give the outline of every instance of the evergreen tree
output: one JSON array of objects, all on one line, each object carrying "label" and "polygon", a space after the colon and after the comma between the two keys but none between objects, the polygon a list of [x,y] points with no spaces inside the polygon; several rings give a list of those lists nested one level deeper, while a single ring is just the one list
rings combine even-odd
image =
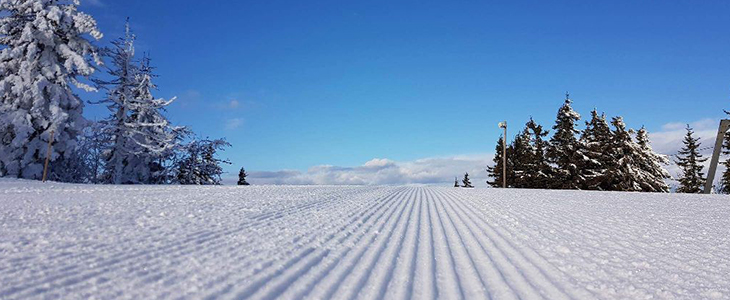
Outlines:
[{"label": "evergreen tree", "polygon": [[678,181],[679,181],[679,187],[677,190],[678,193],[702,193],[706,179],[702,171],[703,167],[701,163],[705,162],[708,158],[703,158],[698,149],[700,148],[699,138],[693,138],[694,133],[691,127],[687,124],[687,132],[683,141],[684,146],[676,156],[676,164],[682,169],[682,174]]},{"label": "evergreen tree", "polygon": [[462,181],[462,187],[467,188],[471,188],[475,187],[471,184],[469,177],[469,174],[467,173],[466,172]]},{"label": "evergreen tree", "polygon": [[172,126],[163,114],[165,107],[174,100],[155,99],[151,92],[157,87],[152,83],[153,73],[149,58],[145,58],[139,63],[134,59],[135,53],[134,44],[135,38],[127,23],[125,36],[113,42],[111,48],[105,51],[110,58],[112,67],[107,70],[113,79],[109,81],[97,80],[97,84],[107,90],[107,97],[100,102],[105,103],[112,114],[101,122],[104,127],[104,134],[110,138],[105,154],[104,182],[116,184],[153,184],[166,183],[171,180],[171,167],[168,163],[176,150],[181,149],[180,141],[187,132],[186,128]]},{"label": "evergreen tree", "polygon": [[639,146],[631,137],[632,131],[626,129],[626,125],[621,117],[616,117],[612,119],[613,131],[610,151],[611,157],[614,162],[608,168],[605,175],[605,182],[607,186],[607,190],[622,191],[644,191],[643,185],[646,178],[645,172],[641,168],[642,160],[642,152]]},{"label": "evergreen tree", "polygon": [[579,141],[582,149],[581,154],[585,157],[580,171],[583,181],[580,187],[581,189],[596,190],[609,190],[610,188],[606,181],[606,172],[615,162],[611,153],[613,135],[604,115],[599,115],[595,108],[591,113],[591,120],[586,122],[586,127],[583,131]]},{"label": "evergreen tree", "polygon": [[[487,166],[487,172],[489,177],[494,179],[486,182],[491,186],[496,188],[500,188],[504,186],[503,176],[504,165],[503,167],[504,161],[503,157],[504,153],[504,144],[503,146],[504,137],[500,136],[495,149],[495,155],[493,159],[494,166]],[[512,185],[514,177],[512,176],[512,172],[513,168],[511,162],[512,162],[511,153],[512,145],[508,145],[507,148],[507,185],[508,187]]]},{"label": "evergreen tree", "polygon": [[178,161],[176,166],[177,172],[176,180],[178,184],[193,185],[219,185],[221,182],[221,175],[223,172],[221,164],[231,164],[228,160],[217,159],[216,155],[217,151],[230,147],[229,143],[222,139],[213,140],[205,139],[194,141],[188,144],[182,158]]},{"label": "evergreen tree", "polygon": [[130,118],[135,132],[133,140],[138,148],[137,159],[132,161],[137,166],[131,165],[129,169],[134,170],[137,182],[151,184],[160,184],[169,182],[171,178],[171,167],[169,163],[175,151],[181,149],[181,140],[188,132],[186,127],[172,126],[164,115],[165,107],[172,103],[175,99],[167,100],[154,98],[151,91],[157,88],[151,81],[154,76],[149,57],[145,57],[142,61],[135,79],[136,86],[133,90],[132,107]]},{"label": "evergreen tree", "polygon": [[543,127],[530,118],[529,122],[525,125],[530,135],[529,152],[529,156],[525,157],[524,167],[524,178],[527,185],[523,187],[529,188],[546,189],[550,187],[550,183],[553,173],[553,169],[546,158],[546,151],[549,145],[545,138],[548,134],[548,132],[543,130]]},{"label": "evergreen tree", "polygon": [[665,181],[667,179],[671,177],[667,170],[661,165],[665,165],[669,163],[667,156],[654,152],[650,145],[648,133],[643,126],[637,133],[636,137],[640,152],[639,160],[638,161],[642,176],[641,184],[643,192],[668,192],[669,188]]},{"label": "evergreen tree", "polygon": [[248,186],[249,184],[246,180],[246,178],[248,175],[245,171],[243,167],[242,167],[239,172],[237,185],[243,185]]},{"label": "evergreen tree", "polygon": [[459,178],[455,177],[454,187],[458,188],[459,187],[460,187],[458,180],[458,179]]},{"label": "evergreen tree", "polygon": [[579,189],[583,184],[585,179],[581,176],[581,169],[587,162],[581,150],[581,146],[576,137],[579,132],[576,128],[576,122],[580,119],[580,115],[574,111],[571,105],[572,101],[566,93],[566,99],[557,114],[556,124],[552,127],[555,131],[550,141],[550,146],[548,147],[547,156],[556,167],[556,172],[552,183],[552,187],[562,189]]},{"label": "evergreen tree", "polygon": [[516,188],[527,188],[532,185],[530,176],[529,175],[532,170],[530,170],[533,159],[533,151],[531,143],[531,134],[529,128],[525,127],[522,132],[516,136],[511,146],[511,153],[509,153],[508,158],[511,159],[512,172],[511,177],[513,175],[512,186]]},{"label": "evergreen tree", "polygon": [[[41,179],[50,135],[54,132],[51,160],[55,165],[73,164],[59,161],[64,159],[75,160],[72,156],[77,146],[76,141],[86,122],[82,115],[83,103],[72,89],[72,85],[91,92],[95,89],[79,81],[95,72],[94,64],[101,64],[96,49],[86,35],[98,41],[102,36],[92,17],[77,10],[78,1],[48,0],[31,0],[17,1],[1,0],[0,6],[0,176],[12,176],[31,179]],[[62,176],[67,170],[50,169],[50,176]]]}]

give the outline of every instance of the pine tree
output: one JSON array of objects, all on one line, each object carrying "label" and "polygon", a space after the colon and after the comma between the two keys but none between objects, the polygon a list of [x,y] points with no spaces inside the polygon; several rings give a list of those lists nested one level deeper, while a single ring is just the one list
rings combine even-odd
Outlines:
[{"label": "pine tree", "polygon": [[599,115],[595,108],[591,113],[592,117],[591,120],[586,122],[586,127],[583,131],[579,141],[581,144],[581,154],[585,157],[583,165],[580,171],[583,182],[580,187],[581,189],[596,190],[609,190],[610,188],[606,181],[606,172],[615,162],[611,154],[613,135],[604,115]]},{"label": "pine tree", "polygon": [[460,186],[458,180],[458,179],[459,178],[455,177],[454,187],[459,188]]},{"label": "pine tree", "polygon": [[467,173],[465,173],[462,182],[462,187],[467,188],[472,188],[474,187],[471,183],[469,178],[469,174]]},{"label": "pine tree", "polygon": [[607,190],[620,191],[643,191],[643,186],[646,176],[641,168],[642,159],[642,152],[639,146],[631,137],[632,131],[627,129],[622,117],[616,117],[612,119],[613,130],[610,152],[611,158],[614,162],[608,168],[605,175],[605,182],[607,186]]},{"label": "pine tree", "polygon": [[512,186],[516,188],[527,188],[531,186],[531,178],[527,175],[533,170],[530,170],[533,157],[533,151],[531,143],[531,134],[529,128],[525,127],[523,131],[516,136],[511,146],[511,153],[509,153],[508,158],[511,159],[512,172],[511,177],[513,175]]},{"label": "pine tree", "polygon": [[250,184],[246,181],[246,177],[249,175],[244,171],[246,170],[242,167],[239,172],[237,185],[243,185],[247,186]]},{"label": "pine tree", "polygon": [[548,147],[547,156],[556,167],[556,172],[552,183],[552,187],[562,189],[578,189],[583,185],[584,179],[581,175],[581,169],[586,162],[585,156],[581,152],[581,148],[576,136],[579,132],[576,128],[576,122],[580,119],[580,115],[574,111],[571,105],[572,101],[567,93],[564,103],[558,111],[556,121],[553,127],[555,131],[550,141],[550,146]]},{"label": "pine tree", "polygon": [[[94,64],[101,64],[96,48],[86,36],[98,41],[103,36],[96,26],[96,21],[90,16],[77,10],[78,1],[66,1],[34,0],[14,1],[2,0],[0,4],[0,88],[0,176],[12,176],[31,179],[41,179],[50,133],[54,132],[51,159],[57,165],[65,164],[59,160],[70,159],[77,146],[76,140],[87,121],[82,117],[83,103],[72,89],[72,85],[93,92],[93,87],[78,81],[83,78],[87,78],[95,71]],[[51,175],[68,170],[50,169]]]},{"label": "pine tree", "polygon": [[151,92],[157,87],[152,83],[153,73],[149,58],[144,58],[139,64],[135,59],[134,37],[127,22],[125,35],[112,43],[112,47],[105,51],[111,60],[112,67],[107,70],[113,79],[109,81],[97,80],[97,84],[107,90],[107,97],[100,103],[106,103],[111,113],[109,117],[101,122],[104,127],[104,133],[110,138],[105,153],[105,161],[104,182],[116,184],[153,184],[166,183],[171,180],[171,167],[168,163],[174,152],[181,147],[180,142],[187,132],[186,128],[172,126],[163,114],[165,107],[174,100],[155,99]]},{"label": "pine tree", "polygon": [[[503,157],[504,153],[504,144],[503,146],[504,137],[500,136],[495,149],[495,155],[493,159],[494,166],[487,166],[487,172],[489,177],[494,179],[486,182],[491,186],[497,188],[502,188],[504,185],[503,177],[504,167],[503,168],[504,161]],[[513,169],[511,163],[512,162],[511,153],[512,145],[508,145],[507,148],[507,187],[511,186],[513,181],[512,171]]]},{"label": "pine tree", "polygon": [[639,160],[638,161],[642,176],[641,183],[643,192],[668,192],[669,188],[665,181],[667,179],[671,177],[667,170],[661,165],[665,165],[669,163],[669,159],[664,155],[654,152],[650,145],[650,142],[647,130],[643,126],[637,133],[636,137],[640,152]]},{"label": "pine tree", "polygon": [[530,134],[530,145],[529,155],[526,159],[525,164],[524,175],[526,183],[526,188],[546,189],[550,187],[550,181],[553,175],[553,169],[550,165],[546,157],[546,151],[550,144],[545,139],[549,132],[542,130],[544,129],[531,118],[526,125],[526,128]]},{"label": "pine tree", "polygon": [[700,148],[699,138],[693,138],[694,133],[691,127],[687,124],[687,132],[683,141],[684,147],[680,150],[676,156],[676,164],[682,169],[682,174],[678,181],[679,181],[679,187],[677,190],[678,193],[702,193],[706,179],[702,171],[703,167],[701,163],[705,162],[708,158],[703,158],[698,149]]},{"label": "pine tree", "polygon": [[158,184],[167,183],[171,178],[171,168],[168,164],[175,151],[181,148],[181,140],[188,132],[186,127],[172,126],[164,115],[165,108],[176,99],[167,100],[154,98],[151,91],[157,88],[151,81],[154,76],[149,57],[145,57],[142,61],[135,79],[136,86],[133,90],[132,107],[130,118],[132,122],[131,127],[136,130],[132,138],[138,148],[136,162],[137,166],[131,165],[129,169],[134,170],[137,182],[151,184]]},{"label": "pine tree", "polygon": [[176,167],[177,171],[176,180],[177,183],[187,185],[217,185],[221,184],[221,176],[223,172],[221,164],[231,164],[228,160],[219,159],[216,156],[217,151],[230,147],[229,143],[222,139],[213,140],[205,139],[193,141],[187,145],[183,158],[178,161]]}]

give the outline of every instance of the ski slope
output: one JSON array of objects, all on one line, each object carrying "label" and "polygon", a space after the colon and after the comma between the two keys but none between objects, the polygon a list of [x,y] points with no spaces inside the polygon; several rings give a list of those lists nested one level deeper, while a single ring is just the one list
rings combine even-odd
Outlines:
[{"label": "ski slope", "polygon": [[588,299],[730,299],[730,197],[720,196],[444,188],[438,187],[325,187],[261,186],[239,187],[143,186],[88,186],[1,180],[0,185],[0,299],[151,299],[155,298],[230,299]]}]

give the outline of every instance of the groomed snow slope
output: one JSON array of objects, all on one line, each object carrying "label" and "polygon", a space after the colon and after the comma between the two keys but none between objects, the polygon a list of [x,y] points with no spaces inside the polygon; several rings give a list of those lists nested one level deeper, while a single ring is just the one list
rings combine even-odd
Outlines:
[{"label": "groomed snow slope", "polygon": [[676,195],[419,187],[297,187],[261,186],[239,187],[121,186],[83,186],[0,180],[0,299],[48,298],[85,299],[89,298],[126,299],[177,298],[324,299],[328,298],[445,299],[591,299],[647,298],[686,299],[730,298],[730,198],[723,196]]}]

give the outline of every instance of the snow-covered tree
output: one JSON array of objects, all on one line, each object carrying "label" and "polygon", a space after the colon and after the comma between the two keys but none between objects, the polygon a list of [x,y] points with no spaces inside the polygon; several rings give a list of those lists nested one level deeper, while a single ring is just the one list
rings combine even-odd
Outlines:
[{"label": "snow-covered tree", "polygon": [[165,107],[174,101],[154,98],[151,92],[157,87],[152,83],[153,75],[149,58],[144,58],[139,64],[135,59],[134,37],[127,23],[125,35],[112,43],[112,47],[105,50],[111,61],[111,66],[108,71],[111,81],[97,80],[97,84],[107,90],[107,97],[100,102],[106,104],[111,113],[109,117],[102,121],[105,134],[110,138],[105,155],[104,181],[108,183],[121,184],[157,184],[169,182],[172,178],[170,171],[172,167],[168,163],[175,150],[180,148],[180,141],[186,133],[186,128],[172,126],[163,114]]},{"label": "snow-covered tree", "polygon": [[707,158],[703,158],[699,151],[700,144],[699,139],[694,137],[694,133],[691,127],[687,124],[687,132],[683,141],[684,147],[680,150],[676,156],[676,163],[681,169],[682,173],[679,179],[679,186],[677,190],[678,193],[702,193],[706,179],[702,171],[703,167],[701,163],[706,162]]},{"label": "snow-covered tree", "polygon": [[462,187],[467,188],[472,188],[474,187],[470,181],[468,173],[465,173],[463,178],[462,181]]},{"label": "snow-covered tree", "polygon": [[554,133],[550,141],[550,145],[547,152],[547,156],[556,167],[556,172],[553,178],[552,187],[562,189],[575,189],[580,188],[584,181],[581,172],[581,168],[586,162],[586,158],[581,152],[581,145],[576,137],[579,132],[576,128],[576,122],[580,119],[580,115],[571,107],[572,101],[566,93],[566,99],[557,114],[557,118],[554,127],[553,125]]},{"label": "snow-covered tree", "polygon": [[458,179],[459,178],[455,177],[454,187],[459,188],[460,186],[458,180]]},{"label": "snow-covered tree", "polygon": [[643,191],[643,184],[647,177],[646,173],[641,169],[642,157],[642,152],[638,144],[631,138],[632,131],[627,129],[622,117],[614,117],[611,122],[614,127],[612,138],[610,151],[611,157],[614,162],[607,169],[605,175],[605,181],[608,190],[621,191]]},{"label": "snow-covered tree", "polygon": [[[83,103],[73,91],[72,86],[91,91],[95,89],[79,81],[90,76],[95,70],[94,65],[100,65],[101,61],[91,40],[98,40],[103,36],[92,17],[78,10],[79,0],[0,0],[0,87],[0,176],[13,176],[32,179],[41,179],[44,161],[51,132],[54,132],[51,159],[55,164],[63,164],[60,160],[73,160],[72,155],[76,148],[76,140],[86,122],[82,115]],[[59,176],[56,170],[50,169],[51,176]]]},{"label": "snow-covered tree", "polygon": [[248,185],[250,184],[246,181],[246,177],[249,175],[244,171],[246,170],[242,167],[239,172],[237,185]]},{"label": "snow-covered tree", "polygon": [[608,190],[609,188],[605,181],[605,176],[607,169],[615,163],[611,154],[611,143],[613,139],[611,130],[604,114],[599,115],[595,108],[591,113],[591,120],[586,122],[586,127],[583,131],[579,140],[582,150],[580,154],[584,155],[585,159],[580,171],[583,182],[580,187],[581,189],[598,190]]},{"label": "snow-covered tree", "polygon": [[131,124],[127,124],[134,132],[132,139],[137,147],[137,159],[132,161],[129,169],[134,171],[137,177],[137,181],[141,183],[160,184],[169,182],[172,176],[169,162],[175,151],[181,149],[181,140],[188,133],[186,127],[172,126],[164,114],[166,106],[172,103],[175,99],[167,100],[154,97],[151,92],[157,88],[151,81],[154,76],[149,57],[145,57],[142,61],[138,73],[135,77],[136,83],[133,93],[130,118]]},{"label": "snow-covered tree", "polygon": [[671,177],[668,171],[662,166],[669,163],[668,157],[654,152],[651,146],[647,130],[643,126],[637,133],[636,139],[640,151],[640,155],[638,160],[639,166],[642,172],[642,178],[641,183],[642,187],[642,191],[649,192],[668,192],[669,188],[665,181],[667,179]]},{"label": "snow-covered tree", "polygon": [[212,140],[204,139],[193,141],[188,144],[182,158],[176,164],[177,173],[176,178],[177,183],[189,185],[219,185],[221,182],[221,175],[223,172],[221,164],[230,164],[229,161],[217,158],[216,152],[230,146],[230,144],[222,139]]}]

